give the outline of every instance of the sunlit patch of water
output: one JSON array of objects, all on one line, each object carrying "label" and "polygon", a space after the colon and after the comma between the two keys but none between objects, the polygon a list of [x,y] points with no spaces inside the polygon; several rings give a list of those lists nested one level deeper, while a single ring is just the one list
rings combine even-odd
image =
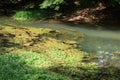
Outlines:
[{"label": "sunlit patch of water", "polygon": [[109,61],[111,61],[111,57],[115,55],[114,54],[109,52],[99,51],[98,52],[99,55],[98,60],[98,65],[101,66],[106,66],[110,65]]}]

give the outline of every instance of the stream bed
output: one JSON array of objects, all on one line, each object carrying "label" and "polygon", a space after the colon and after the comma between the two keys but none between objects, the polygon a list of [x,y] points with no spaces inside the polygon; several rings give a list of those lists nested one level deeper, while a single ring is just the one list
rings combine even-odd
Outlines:
[{"label": "stream bed", "polygon": [[[23,22],[25,21],[21,22],[15,21],[11,19],[6,18],[2,17],[4,18],[0,18],[0,26],[2,25],[11,24],[15,24],[25,26],[37,27],[44,28],[50,28],[54,30],[57,30],[71,34],[77,35],[82,33],[86,36],[84,40],[79,40],[78,38],[77,42],[81,47],[83,51],[87,52],[88,53],[98,54],[99,56],[99,58],[97,60],[98,64],[101,66],[107,65],[109,63],[115,66],[120,67],[120,30],[118,29],[119,30],[114,30],[104,29],[105,26],[109,26],[110,25],[106,25],[98,27],[97,27],[93,25],[88,24],[74,25],[67,24],[63,23],[49,22],[40,22],[42,21],[34,22]],[[114,57],[118,57],[116,58],[114,60]]]}]

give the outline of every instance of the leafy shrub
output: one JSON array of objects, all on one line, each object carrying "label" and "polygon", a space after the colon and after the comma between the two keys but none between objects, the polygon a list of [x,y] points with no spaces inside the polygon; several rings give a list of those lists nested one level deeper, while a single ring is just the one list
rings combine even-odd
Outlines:
[{"label": "leafy shrub", "polygon": [[44,0],[42,4],[40,4],[40,8],[44,9],[45,8],[51,8],[55,10],[59,10],[61,4],[64,4],[64,0]]},{"label": "leafy shrub", "polygon": [[54,11],[48,10],[24,10],[20,11],[17,11],[13,16],[14,19],[19,20],[26,20],[37,19],[41,19],[52,18],[54,14]]}]

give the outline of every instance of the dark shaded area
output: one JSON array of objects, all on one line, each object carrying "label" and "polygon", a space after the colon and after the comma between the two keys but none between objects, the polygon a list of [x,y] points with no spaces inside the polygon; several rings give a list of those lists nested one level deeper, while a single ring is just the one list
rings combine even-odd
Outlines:
[{"label": "dark shaded area", "polygon": [[[63,22],[65,24],[73,26],[78,26],[82,24],[87,24],[85,23],[90,24],[92,25],[86,28],[98,29],[113,30],[120,30],[120,22],[119,24],[120,20],[120,14],[119,16],[120,12],[120,8],[112,7],[109,8],[106,8],[102,10],[93,10],[94,8],[78,9],[76,10],[72,13],[65,15],[66,16],[65,18],[63,17],[60,19],[62,23]],[[72,20],[74,21],[69,21],[69,19],[74,19]],[[77,17],[81,16],[83,18],[79,18]],[[88,20],[86,23],[86,18],[88,18]],[[78,11],[80,13],[75,13]],[[77,18],[79,19],[75,19],[73,18]]]},{"label": "dark shaded area", "polygon": [[[120,14],[119,16],[120,12],[120,8],[107,8],[100,11],[96,11],[95,13],[96,13],[95,15],[97,15],[98,12],[99,13],[101,14],[101,18],[103,15],[103,18],[100,19],[100,24],[109,24],[109,25],[113,24],[117,25],[118,22],[119,24],[120,19],[119,21],[120,17]],[[100,15],[99,14],[99,16],[100,16]]]},{"label": "dark shaded area", "polygon": [[72,67],[68,66],[68,67],[61,66],[57,66],[55,67],[51,67],[50,70],[57,73],[62,74],[63,74],[70,77],[74,80],[101,80],[105,79],[106,80],[110,80],[114,79],[115,80],[119,80],[120,78],[120,76],[118,74],[120,73],[120,69],[119,68],[111,67],[103,68],[105,67],[101,68],[103,67],[99,68],[95,68],[87,67]]},{"label": "dark shaded area", "polygon": [[12,42],[11,43],[11,39],[12,39],[16,36],[14,34],[6,33],[0,33],[0,47],[16,47],[20,45],[21,44],[19,44]]},{"label": "dark shaded area", "polygon": [[13,0],[15,1],[9,0],[4,0],[0,2],[0,15],[3,15],[10,16],[17,11],[22,10],[33,8],[34,9],[39,9],[39,4],[43,1],[39,0]]}]

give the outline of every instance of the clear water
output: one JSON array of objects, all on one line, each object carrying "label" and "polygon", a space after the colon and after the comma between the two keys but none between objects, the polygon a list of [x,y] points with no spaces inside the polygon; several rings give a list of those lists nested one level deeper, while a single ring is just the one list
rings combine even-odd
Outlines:
[{"label": "clear water", "polygon": [[[114,63],[113,65],[117,65],[117,67],[120,62],[120,56],[112,54],[115,52],[120,52],[120,30],[118,27],[118,30],[112,30],[106,29],[105,31],[104,27],[106,26],[110,26],[109,25],[101,26],[97,28],[96,27],[96,26],[86,24],[76,25],[71,25],[62,23],[50,22],[51,23],[47,22],[38,22],[40,21],[34,22],[18,22],[11,19],[6,18],[2,17],[4,18],[0,18],[0,25],[9,24],[14,24],[12,23],[25,26],[39,27],[42,28],[51,28],[55,30],[58,30],[72,34],[76,34],[76,35],[80,33],[84,33],[86,35],[85,40],[81,41],[82,40],[78,40],[78,42],[82,47],[83,51],[85,51],[91,53],[98,53],[99,55],[99,60],[98,58],[99,64],[105,65],[103,64],[106,64],[106,61],[110,61]],[[114,60],[111,61],[111,57],[114,56],[118,56],[119,58],[114,61]],[[119,25],[117,26],[119,27]],[[114,25],[113,27],[115,27]]]}]

